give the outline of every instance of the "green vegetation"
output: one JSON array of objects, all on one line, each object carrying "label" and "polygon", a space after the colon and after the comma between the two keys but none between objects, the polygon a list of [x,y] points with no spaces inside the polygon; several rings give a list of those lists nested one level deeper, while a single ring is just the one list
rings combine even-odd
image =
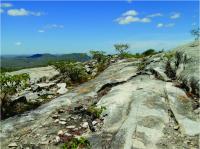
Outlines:
[{"label": "green vegetation", "polygon": [[128,54],[127,50],[128,50],[130,46],[127,44],[115,44],[114,46],[116,51],[119,52],[119,55],[122,59],[123,57],[127,52]]},{"label": "green vegetation", "polygon": [[92,55],[92,59],[98,60],[96,61],[99,62],[106,61],[104,60],[108,57],[104,54],[106,53],[102,51],[97,51],[91,50],[90,53]]},{"label": "green vegetation", "polygon": [[164,56],[165,57],[169,60],[171,60],[175,55],[175,53],[171,52],[167,52],[169,53],[165,53]]},{"label": "green vegetation", "polygon": [[53,64],[57,70],[59,70],[62,75],[68,77],[66,78],[70,78],[69,82],[66,83],[69,83],[75,84],[78,83],[82,83],[88,80],[88,74],[86,72],[85,68],[83,64],[79,62],[62,61],[58,62],[53,63]]},{"label": "green vegetation", "polygon": [[141,54],[144,56],[148,56],[153,55],[158,53],[153,49],[149,49],[145,51]]},{"label": "green vegetation", "polygon": [[194,36],[195,40],[199,40],[200,34],[200,28],[199,27],[195,29],[192,29],[191,31],[191,35]]},{"label": "green vegetation", "polygon": [[29,80],[30,78],[28,74],[11,75],[8,75],[4,73],[1,73],[0,78],[1,95],[1,97],[5,98],[9,95],[15,94],[18,90],[23,89],[29,84]]},{"label": "green vegetation", "polygon": [[104,70],[108,67],[110,60],[110,59],[106,54],[105,56],[105,52],[101,51],[92,51],[94,50],[90,51],[91,56],[92,54],[92,59],[98,60],[97,61],[97,67],[96,65],[98,73],[102,72]]},{"label": "green vegetation", "polygon": [[95,106],[90,106],[89,108],[88,106],[87,112],[94,116],[96,118],[100,118],[101,115],[104,110],[106,110],[106,107],[101,106],[100,108],[99,108]]},{"label": "green vegetation", "polygon": [[171,64],[170,59],[166,62],[165,71],[166,74],[169,78],[174,79],[176,78],[176,70],[172,68]]},{"label": "green vegetation", "polygon": [[137,70],[140,71],[144,70],[146,66],[146,64],[142,62],[138,64]]},{"label": "green vegetation", "polygon": [[16,93],[18,93],[16,92],[25,88],[29,85],[29,80],[30,78],[28,74],[11,75],[8,75],[4,73],[1,73],[0,78],[0,85],[1,89],[0,93],[1,105],[2,108],[1,109],[2,117],[4,117],[4,115],[9,107],[10,102],[9,97],[10,96]]},{"label": "green vegetation", "polygon": [[71,139],[62,146],[61,149],[74,149],[89,148],[87,149],[91,148],[90,142],[85,138],[83,137],[79,138],[80,139],[76,138],[73,138]]}]

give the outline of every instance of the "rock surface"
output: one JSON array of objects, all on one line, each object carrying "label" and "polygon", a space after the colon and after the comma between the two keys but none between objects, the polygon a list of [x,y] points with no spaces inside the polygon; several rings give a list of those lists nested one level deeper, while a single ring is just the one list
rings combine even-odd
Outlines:
[{"label": "rock surface", "polygon": [[46,66],[48,67],[41,67],[35,68],[23,69],[18,71],[10,72],[9,74],[13,75],[17,74],[26,73],[30,75],[30,79],[31,83],[36,83],[41,81],[42,79],[49,80],[59,74],[60,73],[51,66]]},{"label": "rock surface", "polygon": [[[165,56],[166,53],[162,53],[148,57],[144,60],[136,59],[122,60],[112,64],[102,73],[92,80],[78,86],[59,97],[47,103],[32,111],[28,112],[21,116],[17,116],[1,121],[2,128],[1,139],[3,148],[7,148],[10,143],[15,142],[19,145],[24,146],[31,146],[43,148],[60,148],[59,143],[65,142],[66,138],[83,136],[87,138],[93,148],[128,149],[179,149],[188,148],[199,149],[200,122],[200,118],[197,110],[199,109],[199,79],[197,66],[199,66],[199,54],[194,54],[200,52],[198,43],[193,43],[174,49],[174,52],[182,51],[181,57],[185,57],[190,58],[190,61],[182,61],[174,68],[176,79],[171,79],[167,74],[166,66],[167,60]],[[100,118],[88,119],[87,113],[85,116],[85,107],[95,104],[99,107],[106,107]],[[172,66],[177,64],[177,58],[175,54],[170,62]],[[137,66],[145,62],[145,67],[139,71]],[[186,77],[187,86],[182,86]],[[194,78],[195,86],[190,82]],[[189,91],[186,87],[191,88]]]}]

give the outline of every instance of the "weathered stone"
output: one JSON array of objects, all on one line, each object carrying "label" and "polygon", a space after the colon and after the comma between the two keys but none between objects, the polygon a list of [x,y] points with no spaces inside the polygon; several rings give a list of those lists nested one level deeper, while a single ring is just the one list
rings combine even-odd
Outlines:
[{"label": "weathered stone", "polygon": [[30,75],[30,82],[33,84],[39,82],[41,79],[45,77],[48,81],[49,80],[59,74],[60,73],[51,66],[47,66],[49,67],[42,67],[34,68],[24,69],[17,71],[15,71],[10,73],[8,73],[12,75],[26,73]]},{"label": "weathered stone", "polygon": [[88,122],[84,122],[80,125],[84,128],[88,128]]},{"label": "weathered stone", "polygon": [[60,142],[60,137],[58,136],[55,137],[55,142],[58,143]]},{"label": "weathered stone", "polygon": [[8,147],[12,148],[13,147],[17,147],[18,146],[17,143],[13,142],[9,144]]},{"label": "weathered stone", "polygon": [[[198,100],[192,96],[197,95],[195,89],[198,89],[198,80],[196,66],[191,65],[199,65],[196,58],[198,58],[197,54],[193,57],[192,55],[197,51],[197,47],[187,47],[191,45],[186,45],[178,50],[184,49],[187,60],[189,58],[192,60],[184,62],[184,54],[181,57],[179,68],[176,68],[176,58],[170,63],[174,63],[173,67],[176,71],[177,80],[172,80],[166,76],[165,68],[167,59],[163,58],[165,53],[161,53],[153,56],[147,57],[145,70],[141,72],[137,72],[138,63],[143,62],[139,59],[137,60],[120,60],[110,65],[106,70],[90,81],[73,88],[65,94],[38,108],[20,117],[15,117],[2,121],[2,130],[1,137],[5,138],[2,143],[8,145],[6,139],[11,140],[15,129],[15,135],[21,136],[20,140],[23,141],[38,143],[38,140],[29,135],[22,135],[22,132],[29,133],[26,129],[31,128],[36,131],[35,133],[47,134],[56,134],[55,130],[63,129],[63,126],[67,130],[62,137],[57,137],[56,143],[73,135],[79,137],[84,133],[86,134],[93,148],[123,148],[127,149],[134,148],[157,149],[168,149],[191,148],[193,147],[198,148],[199,144],[200,123],[199,122],[198,110],[195,113],[194,109],[199,109],[195,106]],[[72,109],[78,105],[83,105],[87,107],[95,103],[97,103],[97,107],[105,106],[106,108],[101,115],[105,116],[98,122],[83,112],[78,111],[74,112]],[[96,124],[95,128],[96,132],[83,132],[87,130],[82,128],[87,122],[82,121],[88,121],[92,125]],[[55,120],[51,118],[52,113],[56,113],[56,111],[63,117],[67,118],[67,122],[63,119],[57,119]],[[181,87],[182,83],[188,86],[190,90],[195,94],[189,94]],[[60,125],[53,123],[53,121],[64,122],[64,126]],[[45,127],[39,127],[41,123],[45,123]],[[185,83],[182,77],[188,79]],[[51,135],[50,138],[55,138],[55,136]],[[174,81],[179,82],[177,86]],[[192,51],[185,51],[190,48]],[[195,74],[190,73],[194,71]],[[189,74],[185,75],[187,71]],[[191,66],[191,70],[188,69]],[[195,77],[193,81],[191,79]],[[71,115],[68,115],[69,111]],[[52,147],[57,148],[57,146]]]},{"label": "weathered stone", "polygon": [[57,134],[58,136],[62,135],[61,136],[65,133],[61,130],[59,130]]},{"label": "weathered stone", "polygon": [[59,121],[59,124],[65,125],[67,123],[64,121]]},{"label": "weathered stone", "polygon": [[69,90],[67,89],[66,88],[66,83],[61,83],[57,84],[57,85],[59,89],[57,91],[58,94],[64,94]]},{"label": "weathered stone", "polygon": [[76,127],[73,125],[65,127],[68,129],[72,129]]}]

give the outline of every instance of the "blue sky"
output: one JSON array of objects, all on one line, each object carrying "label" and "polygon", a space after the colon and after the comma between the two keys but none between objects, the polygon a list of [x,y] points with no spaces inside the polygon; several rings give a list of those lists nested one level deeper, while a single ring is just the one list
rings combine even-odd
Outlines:
[{"label": "blue sky", "polygon": [[129,52],[140,52],[150,48],[154,48],[158,50],[163,48],[168,49],[181,44],[189,42],[193,40],[190,34],[190,30],[195,27],[199,26],[199,9],[198,11],[199,1],[164,1],[160,2],[150,1],[134,1],[130,2],[126,1],[66,1],[42,1],[23,2],[17,1],[3,1],[1,4],[1,54],[24,54],[47,53],[57,54],[77,52],[87,52],[92,49],[97,50],[102,50],[112,54],[114,51],[113,44],[118,43],[128,43],[131,47]]}]

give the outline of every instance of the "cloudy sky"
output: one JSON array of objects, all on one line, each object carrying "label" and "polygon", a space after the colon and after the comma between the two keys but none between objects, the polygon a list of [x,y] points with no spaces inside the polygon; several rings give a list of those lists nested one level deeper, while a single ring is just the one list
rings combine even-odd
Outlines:
[{"label": "cloudy sky", "polygon": [[62,1],[56,2],[50,1],[42,2],[38,1],[32,2],[3,1],[1,4],[0,14],[1,12],[1,54],[24,54],[47,53],[52,53],[56,54],[78,52],[86,52],[92,49],[105,51],[108,53],[113,53],[114,49],[112,44],[119,43],[127,43],[131,46],[130,51],[134,53],[143,51],[149,48],[154,48],[158,50],[171,48],[180,44],[189,42],[193,40],[192,36],[190,34],[191,29],[199,26],[199,9],[198,11],[199,1],[185,1],[181,2],[169,1],[156,2],[150,1],[135,1],[127,0],[125,1],[95,1],[81,1],[72,2]]}]

